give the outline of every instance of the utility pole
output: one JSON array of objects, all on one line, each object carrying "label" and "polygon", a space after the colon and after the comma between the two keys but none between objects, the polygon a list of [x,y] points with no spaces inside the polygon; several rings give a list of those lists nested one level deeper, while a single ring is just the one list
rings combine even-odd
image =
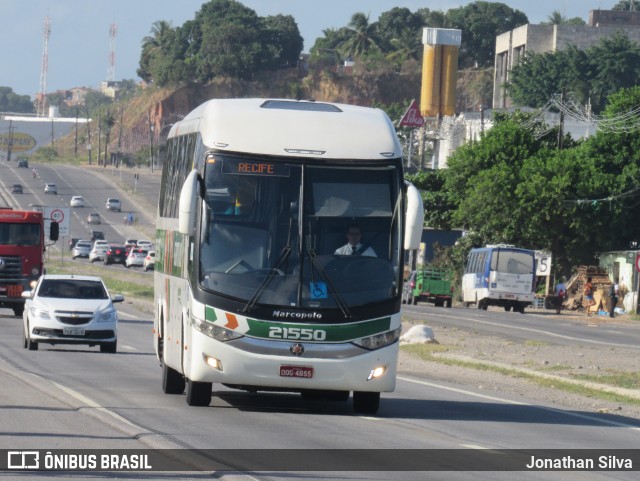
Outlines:
[{"label": "utility pole", "polygon": [[91,165],[92,161],[92,155],[91,134],[91,124],[89,121],[89,117],[88,106],[87,109],[87,117],[86,115],[87,123],[86,121],[87,127],[87,137],[88,145],[87,143],[88,157],[88,164]]},{"label": "utility pole", "polygon": [[[560,108],[560,116],[558,136],[557,143],[557,147],[560,151],[563,147],[563,141],[564,133],[563,135],[564,127],[564,111]],[[561,96],[561,104],[564,105],[566,92],[566,89],[563,89]]]},{"label": "utility pole", "polygon": [[12,150],[13,140],[13,131],[12,120],[9,120],[9,137],[7,147],[7,161],[11,161]]},{"label": "utility pole", "polygon": [[74,153],[74,157],[76,157],[77,159],[78,153],[78,107],[76,104],[75,128],[75,138]]},{"label": "utility pole", "polygon": [[151,172],[153,173],[154,156],[153,149],[153,136],[154,130],[153,125],[151,121],[151,113],[149,110],[148,117],[149,128],[150,146],[150,162]]}]

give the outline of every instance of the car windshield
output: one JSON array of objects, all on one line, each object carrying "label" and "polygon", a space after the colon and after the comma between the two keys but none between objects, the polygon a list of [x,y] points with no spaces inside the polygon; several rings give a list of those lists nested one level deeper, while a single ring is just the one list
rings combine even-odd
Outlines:
[{"label": "car windshield", "polygon": [[44,279],[38,291],[38,297],[55,298],[62,298],[69,299],[73,298],[88,299],[108,299],[109,297],[102,283],[98,281],[90,280],[71,279],[67,280],[53,279]]}]

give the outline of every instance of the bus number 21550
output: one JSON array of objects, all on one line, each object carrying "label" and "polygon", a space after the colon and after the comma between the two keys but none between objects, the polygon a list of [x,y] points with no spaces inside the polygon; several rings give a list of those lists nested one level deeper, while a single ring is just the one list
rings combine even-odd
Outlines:
[{"label": "bus number 21550", "polygon": [[277,339],[297,340],[310,341],[322,341],[326,340],[326,331],[317,329],[292,327],[283,327],[275,326],[269,328],[269,337]]}]

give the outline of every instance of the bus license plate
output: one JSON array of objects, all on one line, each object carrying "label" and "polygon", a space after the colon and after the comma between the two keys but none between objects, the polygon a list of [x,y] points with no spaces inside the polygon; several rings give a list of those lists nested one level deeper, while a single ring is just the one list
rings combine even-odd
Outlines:
[{"label": "bus license plate", "polygon": [[284,365],[280,367],[280,376],[282,377],[313,378],[313,367],[299,366]]},{"label": "bus license plate", "polygon": [[63,328],[63,333],[64,335],[77,336],[84,336],[85,334],[85,329],[81,328]]},{"label": "bus license plate", "polygon": [[20,297],[22,293],[23,289],[23,285],[11,285],[7,286],[7,293],[8,297]]}]

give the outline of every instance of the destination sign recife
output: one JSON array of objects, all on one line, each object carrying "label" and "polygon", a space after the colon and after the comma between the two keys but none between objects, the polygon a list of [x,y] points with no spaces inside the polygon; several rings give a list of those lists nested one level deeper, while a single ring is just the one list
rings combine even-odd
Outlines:
[{"label": "destination sign recife", "polygon": [[236,160],[225,159],[222,168],[223,173],[236,174],[264,175],[269,176],[289,176],[289,166],[272,162]]}]

